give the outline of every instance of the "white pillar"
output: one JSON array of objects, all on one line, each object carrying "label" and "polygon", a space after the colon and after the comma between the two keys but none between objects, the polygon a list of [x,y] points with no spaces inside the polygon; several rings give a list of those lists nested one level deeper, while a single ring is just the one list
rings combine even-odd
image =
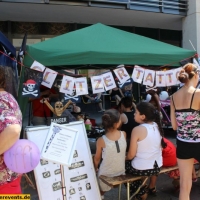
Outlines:
[{"label": "white pillar", "polygon": [[[187,16],[183,18],[182,22],[183,40],[183,48],[193,50],[193,48],[191,44],[193,44],[194,47],[199,54],[200,54],[200,0],[189,0],[188,3],[189,4],[189,8]],[[192,42],[190,43],[190,40]]]}]

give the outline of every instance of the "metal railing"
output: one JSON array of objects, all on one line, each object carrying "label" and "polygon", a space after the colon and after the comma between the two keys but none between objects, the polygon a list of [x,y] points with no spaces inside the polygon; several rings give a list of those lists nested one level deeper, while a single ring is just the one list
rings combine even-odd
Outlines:
[{"label": "metal railing", "polygon": [[118,8],[125,9],[136,10],[154,12],[166,13],[170,14],[183,15],[187,15],[188,5],[188,0],[0,0],[0,2],[16,2],[33,3],[37,3],[58,4],[79,5],[95,7],[99,7]]}]

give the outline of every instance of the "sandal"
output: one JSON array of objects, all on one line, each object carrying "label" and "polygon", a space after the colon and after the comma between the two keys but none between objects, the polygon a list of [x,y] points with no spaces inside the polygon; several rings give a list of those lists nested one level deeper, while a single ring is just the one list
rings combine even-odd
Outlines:
[{"label": "sandal", "polygon": [[151,195],[156,196],[157,190],[156,192],[156,187],[152,188],[150,189],[149,187],[148,189],[148,194]]}]

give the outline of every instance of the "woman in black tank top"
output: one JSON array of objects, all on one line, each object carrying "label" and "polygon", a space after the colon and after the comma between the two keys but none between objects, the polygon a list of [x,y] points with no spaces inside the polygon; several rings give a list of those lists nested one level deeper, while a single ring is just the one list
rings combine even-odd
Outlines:
[{"label": "woman in black tank top", "polygon": [[191,63],[187,63],[182,69],[179,73],[178,78],[179,81],[185,85],[171,97],[170,111],[171,123],[174,130],[177,130],[177,150],[176,154],[180,173],[180,189],[179,200],[190,200],[190,194],[192,183],[192,171],[194,162],[194,158],[200,162],[200,134],[199,136],[200,129],[199,125],[200,117],[199,111],[200,109],[200,105],[199,101],[200,97],[200,90],[195,88],[198,82],[199,76],[199,71],[196,65]]}]

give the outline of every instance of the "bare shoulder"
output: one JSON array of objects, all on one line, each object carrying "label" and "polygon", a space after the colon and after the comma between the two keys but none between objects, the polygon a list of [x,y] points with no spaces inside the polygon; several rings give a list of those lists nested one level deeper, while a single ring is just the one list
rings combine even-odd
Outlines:
[{"label": "bare shoulder", "polygon": [[146,130],[147,129],[143,126],[136,126],[134,129],[133,127],[132,134],[137,135],[141,134],[141,132],[145,132]]},{"label": "bare shoulder", "polygon": [[200,89],[196,89],[196,92],[194,92],[198,95],[200,95]]},{"label": "bare shoulder", "polygon": [[126,132],[124,131],[121,132],[123,133],[125,138],[126,138]]},{"label": "bare shoulder", "polygon": [[98,145],[100,147],[105,147],[105,143],[102,137],[101,137],[97,139],[96,145]]}]

